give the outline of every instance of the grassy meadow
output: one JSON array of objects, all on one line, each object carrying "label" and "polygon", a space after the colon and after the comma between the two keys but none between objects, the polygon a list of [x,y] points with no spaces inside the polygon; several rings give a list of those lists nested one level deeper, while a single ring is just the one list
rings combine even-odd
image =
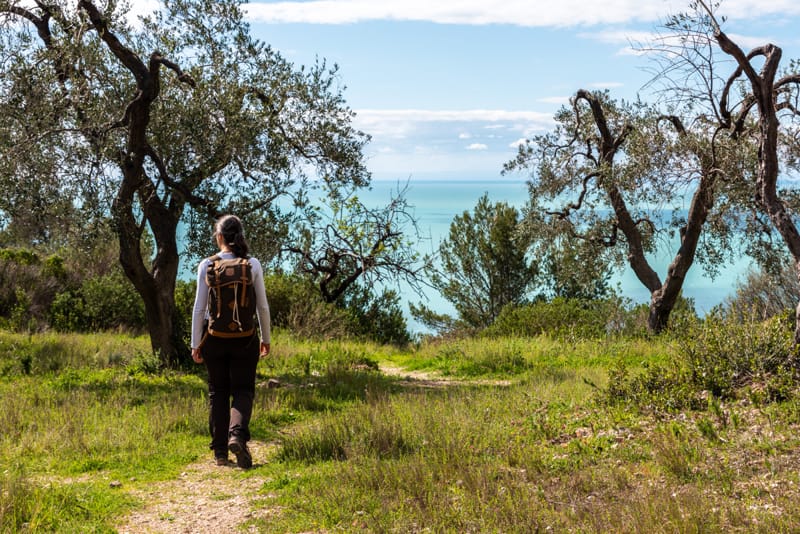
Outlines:
[{"label": "grassy meadow", "polygon": [[[260,363],[257,395],[251,428],[254,440],[273,444],[250,471],[232,470],[233,476],[257,481],[265,514],[255,514],[241,526],[243,531],[284,532],[800,532],[800,403],[793,369],[775,360],[787,336],[779,326],[763,325],[736,329],[727,325],[707,325],[681,339],[675,336],[586,339],[559,337],[476,339],[428,342],[404,349],[353,342],[310,342],[276,331],[272,355]],[[213,459],[208,449],[206,395],[203,367],[161,372],[148,352],[148,339],[114,334],[80,335],[0,335],[0,532],[114,532],[120,518],[144,506],[135,489],[176,479],[189,464]],[[274,377],[282,387],[266,387]]]}]

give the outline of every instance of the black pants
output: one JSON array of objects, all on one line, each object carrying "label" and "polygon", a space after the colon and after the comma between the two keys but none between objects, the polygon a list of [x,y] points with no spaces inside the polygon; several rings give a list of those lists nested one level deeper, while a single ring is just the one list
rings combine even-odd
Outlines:
[{"label": "black pants", "polygon": [[260,347],[258,335],[244,338],[218,338],[208,334],[202,348],[202,355],[207,368],[210,406],[209,426],[212,439],[211,448],[217,456],[227,456],[228,442],[231,437],[236,437],[245,442],[250,440],[249,424],[252,412],[255,393],[255,379]]}]

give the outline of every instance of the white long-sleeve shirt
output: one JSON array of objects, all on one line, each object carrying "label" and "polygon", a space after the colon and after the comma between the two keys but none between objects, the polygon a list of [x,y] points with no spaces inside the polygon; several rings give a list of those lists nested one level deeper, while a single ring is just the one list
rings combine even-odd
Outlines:
[{"label": "white long-sleeve shirt", "polygon": [[[204,333],[203,328],[207,316],[208,286],[206,282],[206,273],[211,261],[207,257],[198,265],[197,274],[197,288],[192,317],[191,344],[192,349],[197,348],[200,344]],[[249,261],[251,268],[256,299],[256,312],[258,318],[261,342],[271,343],[270,312],[265,290],[263,271],[261,264],[257,259],[250,257]],[[232,259],[236,257],[232,252],[222,252],[217,255],[225,259]]]}]

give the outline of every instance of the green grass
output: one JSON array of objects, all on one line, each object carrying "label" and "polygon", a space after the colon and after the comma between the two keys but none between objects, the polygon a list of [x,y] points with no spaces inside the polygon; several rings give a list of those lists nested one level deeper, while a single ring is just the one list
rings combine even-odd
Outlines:
[{"label": "green grass", "polygon": [[412,351],[396,354],[388,354],[384,357],[412,370],[437,371],[447,376],[470,378],[486,377],[507,378],[540,373],[549,374],[561,369],[572,370],[596,367],[608,368],[619,362],[638,367],[643,362],[659,363],[668,360],[675,349],[665,342],[653,343],[649,340],[641,339],[561,340],[545,336],[534,338],[487,338],[467,339],[445,342],[429,342]]},{"label": "green grass", "polygon": [[[630,401],[608,402],[608,385],[618,386],[613,370],[622,365],[634,375],[675,362],[678,348],[666,338],[592,341],[543,338],[478,339],[426,344],[404,350],[352,342],[311,343],[277,332],[273,344],[274,354],[259,365],[259,387],[251,428],[255,439],[277,443],[253,471],[230,474],[262,481],[258,505],[271,511],[265,519],[256,513],[246,526],[260,532],[352,531],[389,532],[791,532],[800,530],[800,478],[800,399],[785,387],[780,402],[764,402],[756,383],[739,396],[723,399],[707,396],[701,409],[672,411]],[[116,335],[30,337],[0,333],[0,396],[4,405],[0,419],[0,532],[111,532],[119,517],[144,504],[134,497],[136,489],[177,478],[189,463],[209,457],[205,384],[201,371],[148,374],[147,340]],[[447,386],[425,387],[379,373],[380,363],[452,377]],[[268,378],[278,378],[283,387],[267,389]],[[108,482],[119,480],[123,487],[111,488]]]}]

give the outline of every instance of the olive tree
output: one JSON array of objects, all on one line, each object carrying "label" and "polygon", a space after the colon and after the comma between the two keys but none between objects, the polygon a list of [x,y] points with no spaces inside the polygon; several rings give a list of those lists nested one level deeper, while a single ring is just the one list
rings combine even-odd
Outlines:
[{"label": "olive tree", "polygon": [[[31,2],[0,0],[0,105],[4,119],[0,125],[0,176],[6,196],[0,210],[14,203],[8,199],[35,176],[49,197],[63,197],[88,215],[111,217],[119,245],[121,265],[144,302],[152,346],[166,364],[175,364],[187,354],[176,321],[174,293],[179,264],[178,226],[185,225],[193,258],[208,248],[210,219],[230,211],[242,215],[255,249],[266,261],[277,254],[291,221],[307,208],[314,189],[321,195],[334,194],[341,187],[364,187],[370,182],[361,151],[369,137],[351,127],[353,113],[345,105],[335,68],[320,62],[308,68],[297,68],[268,46],[252,37],[236,0],[163,0],[157,10],[133,24],[125,18],[126,6],[113,1],[100,7],[94,1],[38,0]],[[153,243],[153,256],[144,253],[141,244],[149,235]]]},{"label": "olive tree", "polygon": [[[667,27],[678,38],[663,47],[666,53],[660,78],[668,82],[667,89],[683,101],[703,106],[719,131],[748,138],[752,148],[752,155],[743,165],[749,171],[737,176],[727,176],[748,198],[739,197],[743,205],[750,205],[750,214],[743,229],[748,251],[766,268],[774,272],[787,251],[793,260],[795,271],[800,278],[800,235],[796,222],[799,206],[797,191],[790,185],[782,185],[781,180],[789,172],[796,172],[800,145],[797,138],[800,94],[800,72],[796,63],[791,63],[781,72],[782,49],[774,44],[768,43],[746,51],[721,29],[726,20],[715,13],[720,4],[698,0],[691,3],[689,11],[671,18]],[[796,309],[795,343],[800,343],[800,303]]]},{"label": "olive tree", "polygon": [[416,293],[421,294],[421,275],[427,264],[416,250],[411,238],[421,239],[416,221],[405,197],[406,188],[399,188],[384,207],[375,208],[365,205],[354,191],[343,188],[337,194],[328,196],[315,210],[307,210],[290,233],[292,238],[281,247],[281,253],[294,263],[296,271],[304,274],[313,282],[325,303],[336,303],[360,280],[369,287],[403,281]]},{"label": "olive tree", "polygon": [[[755,178],[755,199],[780,235],[794,261],[796,273],[800,279],[800,232],[797,227],[797,196],[793,191],[782,191],[777,184],[781,173],[780,160],[780,133],[783,128],[789,140],[795,140],[796,122],[800,113],[797,104],[800,93],[800,72],[790,72],[780,75],[779,71],[782,54],[781,48],[773,44],[765,44],[746,52],[721,29],[721,25],[710,8],[700,0],[697,7],[701,22],[709,28],[720,49],[735,60],[736,67],[725,82],[719,99],[720,123],[733,128],[736,117],[754,115],[757,122],[758,162]],[[748,90],[739,103],[730,98],[741,79],[746,82]],[[800,302],[796,308],[795,343],[800,345]]]},{"label": "olive tree", "polygon": [[[717,126],[700,116],[690,116],[688,122],[676,112],[664,112],[641,102],[615,102],[608,93],[580,90],[556,116],[557,128],[521,144],[516,158],[505,165],[504,172],[524,172],[529,174],[529,200],[523,225],[527,234],[546,245],[568,239],[595,250],[594,257],[605,257],[618,266],[627,265],[650,294],[648,328],[656,333],[664,328],[677,301],[689,270],[698,258],[712,275],[732,252],[736,216],[724,185],[727,173],[740,171],[737,165],[745,148],[732,136],[720,136]],[[662,278],[653,263],[653,253],[668,246],[675,247],[672,259]]]}]

